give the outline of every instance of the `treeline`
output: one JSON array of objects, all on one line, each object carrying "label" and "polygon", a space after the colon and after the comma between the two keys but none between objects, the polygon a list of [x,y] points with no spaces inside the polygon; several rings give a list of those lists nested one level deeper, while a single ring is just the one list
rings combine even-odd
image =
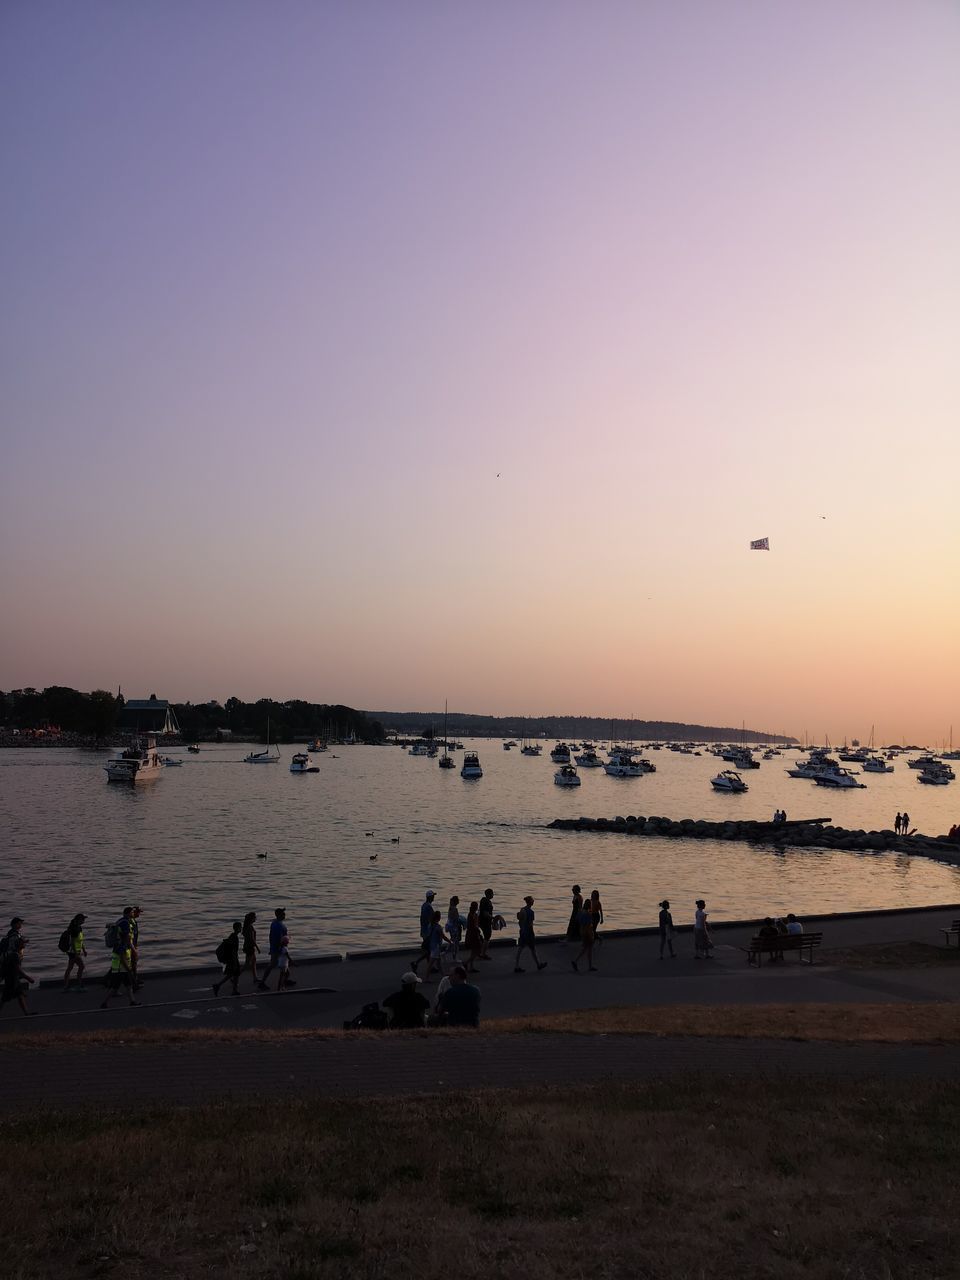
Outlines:
[{"label": "treeline", "polygon": [[84,693],[68,687],[51,686],[41,691],[31,688],[0,692],[0,725],[22,731],[57,731],[100,739],[105,738],[113,731],[122,701],[108,691],[100,690]]},{"label": "treeline", "polygon": [[[228,729],[233,736],[265,741],[268,718],[271,740],[286,742],[318,735],[330,740],[352,737],[363,742],[384,741],[384,726],[361,711],[339,704],[315,704],[302,700],[279,702],[264,698],[250,704],[232,696],[223,705],[214,700],[199,704],[171,703],[185,741],[214,740],[220,730]],[[23,732],[57,732],[103,740],[115,733],[124,699],[101,689],[86,693],[65,687],[51,686],[41,691],[31,688],[0,692],[0,725]]]},{"label": "treeline", "polygon": [[282,702],[264,698],[250,704],[231,696],[223,705],[216,702],[172,704],[185,740],[214,740],[218,730],[227,729],[235,737],[254,738],[265,743],[268,719],[271,741],[286,742],[317,736],[329,741],[352,737],[364,743],[382,742],[386,736],[383,725],[362,711],[339,704],[316,704],[298,699]]},{"label": "treeline", "polygon": [[[634,719],[616,719],[582,716],[502,717],[450,712],[446,715],[448,736],[469,737],[545,737],[556,739],[636,739],[682,741],[728,742],[743,740],[751,743],[773,741],[795,744],[796,738],[758,730],[727,726],[714,726]],[[443,736],[444,712],[396,712],[377,711],[371,713],[387,730],[411,736]]]}]

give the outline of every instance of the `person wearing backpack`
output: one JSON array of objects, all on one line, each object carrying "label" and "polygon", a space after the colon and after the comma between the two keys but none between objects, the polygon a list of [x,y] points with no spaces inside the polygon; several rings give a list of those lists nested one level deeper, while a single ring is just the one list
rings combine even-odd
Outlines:
[{"label": "person wearing backpack", "polygon": [[111,950],[111,969],[107,979],[108,992],[100,1007],[105,1010],[110,999],[119,994],[122,988],[127,988],[128,1001],[131,1006],[140,1005],[133,997],[133,966],[131,950],[132,940],[132,925],[133,907],[125,907],[121,917],[115,924],[108,926],[105,932],[105,943]]},{"label": "person wearing backpack", "polygon": [[24,921],[16,916],[11,923],[11,930],[5,937],[0,955],[0,976],[2,980],[0,987],[0,1008],[9,1001],[16,999],[24,1016],[35,1016],[37,1012],[27,1009],[26,998],[27,990],[36,980],[26,973],[22,966],[23,951],[28,942],[20,931]]},{"label": "person wearing backpack", "polygon": [[85,958],[87,954],[84,942],[83,926],[86,916],[78,913],[71,921],[59,939],[58,948],[67,955],[63,989],[65,994],[70,988],[71,971],[76,967],[76,983],[74,990],[78,992],[84,992],[83,976],[85,968]]},{"label": "person wearing backpack", "polygon": [[215,996],[219,996],[219,991],[224,982],[229,980],[232,984],[232,995],[239,995],[238,986],[239,978],[242,971],[240,959],[240,942],[243,926],[241,921],[235,920],[232,926],[232,932],[223,939],[216,949],[215,955],[217,959],[223,966],[223,974],[219,981],[213,984],[213,991]]}]

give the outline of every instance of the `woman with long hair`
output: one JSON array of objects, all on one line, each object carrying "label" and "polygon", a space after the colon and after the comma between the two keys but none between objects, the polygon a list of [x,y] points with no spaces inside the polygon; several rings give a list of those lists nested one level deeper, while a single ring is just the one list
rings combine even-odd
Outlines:
[{"label": "woman with long hair", "polygon": [[469,952],[469,957],[466,967],[468,973],[478,972],[477,960],[482,956],[484,941],[479,922],[479,901],[471,901],[467,918],[465,945]]},{"label": "woman with long hair", "polygon": [[259,978],[257,970],[257,955],[259,951],[255,926],[257,917],[255,912],[248,912],[245,916],[242,923],[242,943],[244,960],[241,972],[249,971],[253,977],[254,991],[259,987]]},{"label": "woman with long hair", "polygon": [[580,932],[579,916],[583,903],[582,891],[579,885],[575,884],[572,887],[572,906],[570,918],[566,932],[566,940],[572,942],[579,940]]}]

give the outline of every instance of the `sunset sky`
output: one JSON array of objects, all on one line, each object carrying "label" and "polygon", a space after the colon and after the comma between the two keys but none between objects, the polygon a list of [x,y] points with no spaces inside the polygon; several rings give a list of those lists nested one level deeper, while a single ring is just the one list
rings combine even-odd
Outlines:
[{"label": "sunset sky", "polygon": [[960,720],[960,5],[943,0],[662,0],[327,3],[166,0],[135,5],[7,0],[0,9],[0,535],[0,688],[60,684],[182,699],[300,697],[370,708],[632,715],[864,738],[940,742]]}]

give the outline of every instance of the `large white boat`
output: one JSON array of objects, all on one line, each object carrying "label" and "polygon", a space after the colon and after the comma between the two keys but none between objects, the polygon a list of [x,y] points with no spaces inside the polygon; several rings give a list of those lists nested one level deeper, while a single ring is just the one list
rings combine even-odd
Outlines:
[{"label": "large white boat", "polygon": [[599,757],[595,749],[588,749],[576,757],[576,762],[579,766],[589,768],[597,768],[602,767],[603,763]]},{"label": "large white boat", "polygon": [[110,760],[104,767],[107,773],[109,782],[137,783],[159,777],[164,767],[157,751],[155,739],[147,738],[145,744],[136,739],[116,757]]},{"label": "large white boat", "polygon": [[554,781],[555,785],[567,787],[577,787],[581,785],[581,780],[577,773],[576,768],[570,765],[564,765],[554,773]]},{"label": "large white boat", "polygon": [[320,773],[319,767],[310,764],[309,755],[305,752],[298,752],[293,755],[290,765],[290,773]]},{"label": "large white boat", "polygon": [[571,759],[571,755],[569,747],[565,742],[558,742],[554,748],[550,753],[550,757],[553,762],[559,764],[569,764]]},{"label": "large white boat", "polygon": [[622,751],[611,758],[603,767],[608,776],[623,778],[631,777],[639,777],[643,775],[644,770],[640,763],[634,760],[631,754]]},{"label": "large white boat", "polygon": [[728,792],[746,792],[749,788],[737,772],[726,769],[711,779],[711,785],[718,790]]},{"label": "large white boat", "polygon": [[883,757],[873,756],[869,756],[863,762],[863,771],[874,773],[891,773],[895,771],[895,767],[887,762]]},{"label": "large white boat", "polygon": [[482,770],[477,753],[473,752],[465,752],[463,764],[461,770],[461,777],[468,779],[480,779],[483,775]]},{"label": "large white boat", "polygon": [[858,782],[851,772],[838,766],[836,769],[826,770],[814,778],[816,785],[839,789],[863,787],[865,785]]},{"label": "large white boat", "polygon": [[829,756],[824,751],[812,751],[808,760],[804,761],[798,761],[795,767],[785,770],[790,777],[814,780],[826,772],[833,772],[840,768],[838,761]]}]

